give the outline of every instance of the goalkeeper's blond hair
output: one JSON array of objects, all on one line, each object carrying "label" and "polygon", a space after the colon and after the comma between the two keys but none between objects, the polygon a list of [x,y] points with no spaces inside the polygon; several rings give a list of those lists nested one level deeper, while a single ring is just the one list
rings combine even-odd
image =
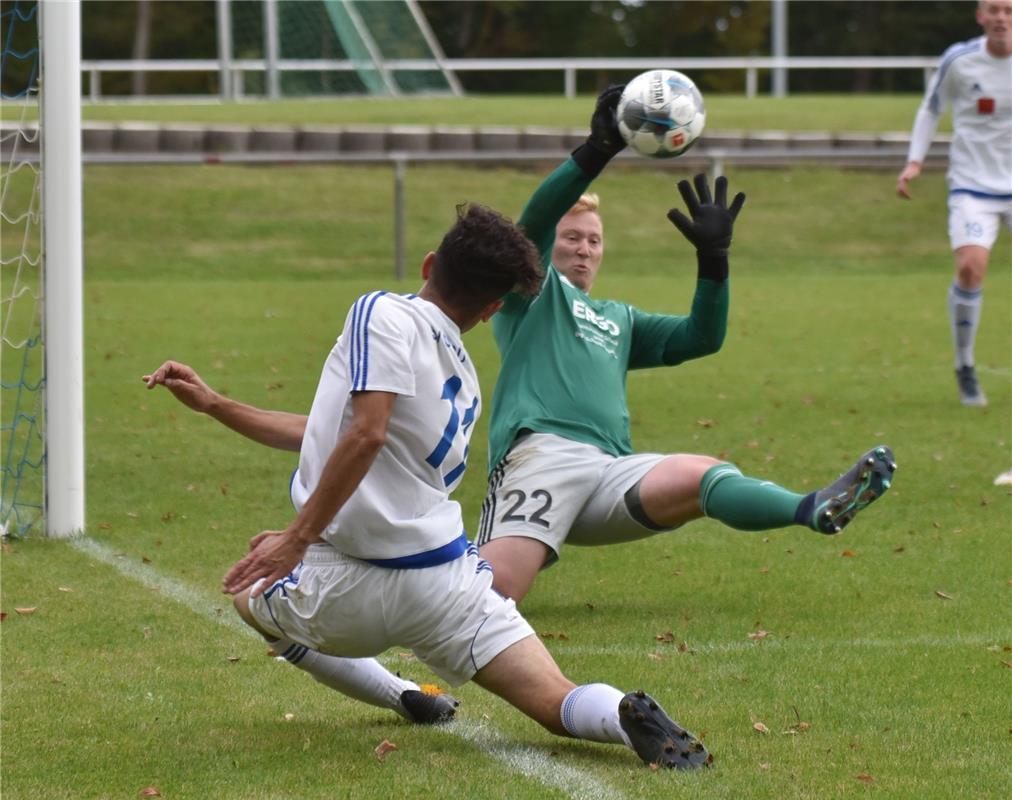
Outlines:
[{"label": "goalkeeper's blond hair", "polygon": [[597,213],[599,208],[599,196],[595,193],[586,193],[581,195],[577,201],[570,209],[568,213],[578,213],[587,211]]}]

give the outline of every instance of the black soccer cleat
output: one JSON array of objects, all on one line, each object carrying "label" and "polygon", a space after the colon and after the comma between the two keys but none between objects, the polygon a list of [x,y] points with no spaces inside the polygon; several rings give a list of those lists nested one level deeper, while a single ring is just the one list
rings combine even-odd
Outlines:
[{"label": "black soccer cleat", "polygon": [[810,524],[814,530],[829,535],[839,533],[859,512],[885,493],[890,487],[893,474],[897,468],[892,451],[888,446],[881,445],[865,453],[851,469],[842,475],[833,483],[815,493],[813,514]]},{"label": "black soccer cleat", "polygon": [[714,760],[700,741],[670,718],[663,709],[645,692],[641,690],[625,695],[619,704],[620,725],[629,738],[635,751],[645,764],[675,769],[694,769],[711,765]]},{"label": "black soccer cleat", "polygon": [[446,723],[454,719],[459,702],[453,697],[446,693],[409,689],[403,691],[400,696],[400,701],[411,722],[421,725],[430,725]]}]

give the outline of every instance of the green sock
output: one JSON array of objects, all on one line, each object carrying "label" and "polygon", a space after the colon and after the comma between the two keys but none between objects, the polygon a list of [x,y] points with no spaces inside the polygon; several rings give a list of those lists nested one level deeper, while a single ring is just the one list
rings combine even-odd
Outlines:
[{"label": "green sock", "polygon": [[709,469],[703,476],[700,486],[700,505],[705,515],[738,530],[761,531],[796,524],[795,515],[805,495],[792,492],[770,482],[744,476],[733,464],[720,464]]}]

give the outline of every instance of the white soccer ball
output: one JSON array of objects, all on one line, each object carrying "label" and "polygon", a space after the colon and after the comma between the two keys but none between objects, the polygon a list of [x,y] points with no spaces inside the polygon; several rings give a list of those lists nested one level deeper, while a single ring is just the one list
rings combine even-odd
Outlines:
[{"label": "white soccer ball", "polygon": [[691,79],[678,71],[657,69],[642,73],[627,84],[619,100],[616,110],[619,131],[628,145],[644,156],[655,158],[668,158],[681,155],[694,145],[703,132],[706,116],[702,95]]}]

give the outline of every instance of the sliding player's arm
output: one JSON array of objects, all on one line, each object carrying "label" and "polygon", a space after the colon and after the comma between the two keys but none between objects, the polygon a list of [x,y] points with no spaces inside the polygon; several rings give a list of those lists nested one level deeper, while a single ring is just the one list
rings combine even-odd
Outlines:
[{"label": "sliding player's arm", "polygon": [[253,585],[262,578],[266,581],[251,593],[253,597],[290,573],[300,562],[308,546],[317,540],[361,483],[385,443],[388,424],[397,396],[393,392],[365,391],[352,394],[353,415],[349,426],[340,437],[325,465],[318,484],[294,520],[282,531],[263,531],[251,540],[249,553],[232,567],[223,580],[223,591],[234,595]]},{"label": "sliding player's arm", "polygon": [[231,429],[261,444],[278,449],[292,451],[300,451],[307,420],[307,416],[287,412],[261,409],[233,400],[211,389],[189,365],[169,360],[164,363],[150,374],[141,377],[149,390],[162,384],[182,403],[193,410],[207,414]]}]

